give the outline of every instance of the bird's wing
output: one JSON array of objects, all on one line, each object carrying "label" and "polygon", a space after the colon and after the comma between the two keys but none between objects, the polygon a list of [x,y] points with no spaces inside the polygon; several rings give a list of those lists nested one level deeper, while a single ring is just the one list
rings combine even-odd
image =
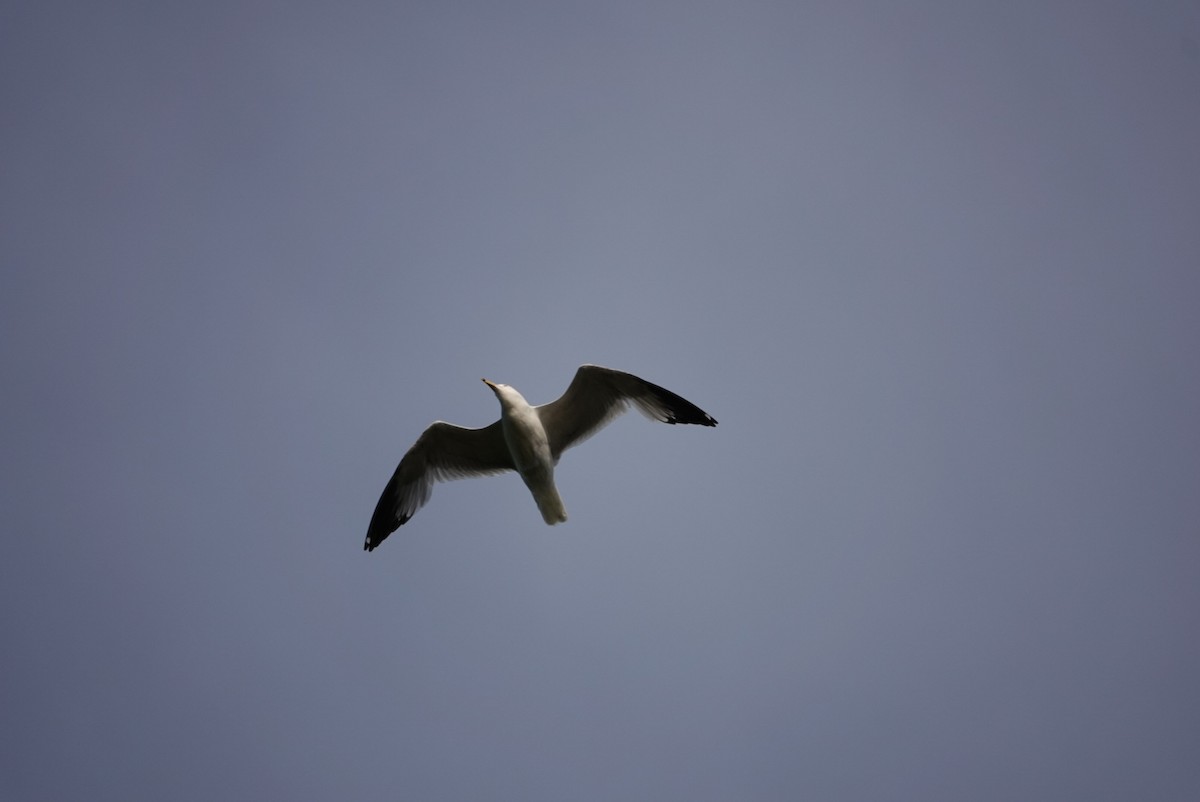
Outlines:
[{"label": "bird's wing", "polygon": [[671,424],[691,424],[715,426],[718,422],[695,405],[674,393],[631,374],[594,365],[585,365],[580,367],[565,393],[555,401],[535,408],[547,433],[553,457],[557,460],[564,451],[591,436],[627,408],[630,401],[641,412],[651,419]]},{"label": "bird's wing", "polygon": [[497,473],[515,469],[499,421],[480,429],[465,428],[439,421],[430,425],[403,457],[380,497],[370,523],[364,546],[364,550],[371,551],[409,519],[429,500],[434,482]]}]

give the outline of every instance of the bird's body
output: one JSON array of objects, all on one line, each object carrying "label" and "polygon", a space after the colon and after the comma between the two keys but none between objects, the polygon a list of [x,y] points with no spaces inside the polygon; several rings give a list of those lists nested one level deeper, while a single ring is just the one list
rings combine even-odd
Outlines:
[{"label": "bird's body", "polygon": [[552,455],[548,436],[536,408],[532,407],[515,388],[486,382],[494,389],[502,407],[500,422],[504,440],[516,469],[533,496],[547,524],[553,525],[567,520],[565,509],[554,482],[554,470],[556,461]]},{"label": "bird's body", "polygon": [[591,365],[581,366],[567,391],[556,402],[532,407],[515,388],[485,380],[501,404],[501,419],[482,429],[468,429],[439,421],[431,424],[403,457],[379,499],[363,547],[370,552],[428,501],[435,481],[516,470],[529,489],[546,523],[552,526],[568,519],[554,480],[554,470],[563,452],[598,431],[632,402],[644,415],[663,422],[715,426],[717,422],[702,410],[674,393],[627,373]]}]

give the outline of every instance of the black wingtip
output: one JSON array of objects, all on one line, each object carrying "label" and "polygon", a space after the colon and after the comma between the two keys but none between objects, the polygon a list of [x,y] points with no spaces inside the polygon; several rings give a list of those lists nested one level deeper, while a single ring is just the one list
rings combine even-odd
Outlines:
[{"label": "black wingtip", "polygon": [[364,551],[371,552],[376,548],[404,523],[409,520],[412,516],[402,516],[398,520],[386,521],[386,517],[381,517],[378,509],[376,514],[373,518],[364,541]]},{"label": "black wingtip", "polygon": [[657,385],[647,382],[666,408],[667,414],[666,423],[671,424],[701,425],[712,427],[717,425],[717,421],[712,417],[694,404],[678,395]]},{"label": "black wingtip", "polygon": [[388,536],[391,532],[370,532],[365,539],[363,549],[369,553],[379,546]]},{"label": "black wingtip", "polygon": [[686,408],[674,410],[677,419],[680,423],[713,427],[717,425],[717,421],[710,415],[688,401]]},{"label": "black wingtip", "polygon": [[702,417],[698,416],[682,416],[674,415],[665,422],[672,425],[678,424],[699,425],[711,427],[715,427],[718,423],[715,419],[705,413],[701,413]]}]

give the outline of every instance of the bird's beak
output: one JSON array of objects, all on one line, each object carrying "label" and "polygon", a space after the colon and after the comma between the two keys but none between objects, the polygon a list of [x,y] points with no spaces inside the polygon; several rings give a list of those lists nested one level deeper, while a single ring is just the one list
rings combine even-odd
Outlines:
[{"label": "bird's beak", "polygon": [[494,383],[490,381],[485,378],[481,380],[490,387],[495,388],[495,387]]}]

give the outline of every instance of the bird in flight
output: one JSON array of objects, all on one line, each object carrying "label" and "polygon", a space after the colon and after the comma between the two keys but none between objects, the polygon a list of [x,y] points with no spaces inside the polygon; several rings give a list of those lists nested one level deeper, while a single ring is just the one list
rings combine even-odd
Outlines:
[{"label": "bird in flight", "polygon": [[594,365],[582,365],[562,397],[547,404],[532,407],[515,388],[483,379],[501,403],[501,419],[483,428],[470,429],[439,421],[432,423],[404,455],[378,501],[365,538],[364,549],[371,552],[430,499],[434,482],[516,470],[527,485],[547,525],[554,525],[568,518],[554,481],[554,469],[564,451],[588,438],[625,410],[630,403],[649,418],[670,424],[718,425],[716,419],[678,395],[631,374]]}]

